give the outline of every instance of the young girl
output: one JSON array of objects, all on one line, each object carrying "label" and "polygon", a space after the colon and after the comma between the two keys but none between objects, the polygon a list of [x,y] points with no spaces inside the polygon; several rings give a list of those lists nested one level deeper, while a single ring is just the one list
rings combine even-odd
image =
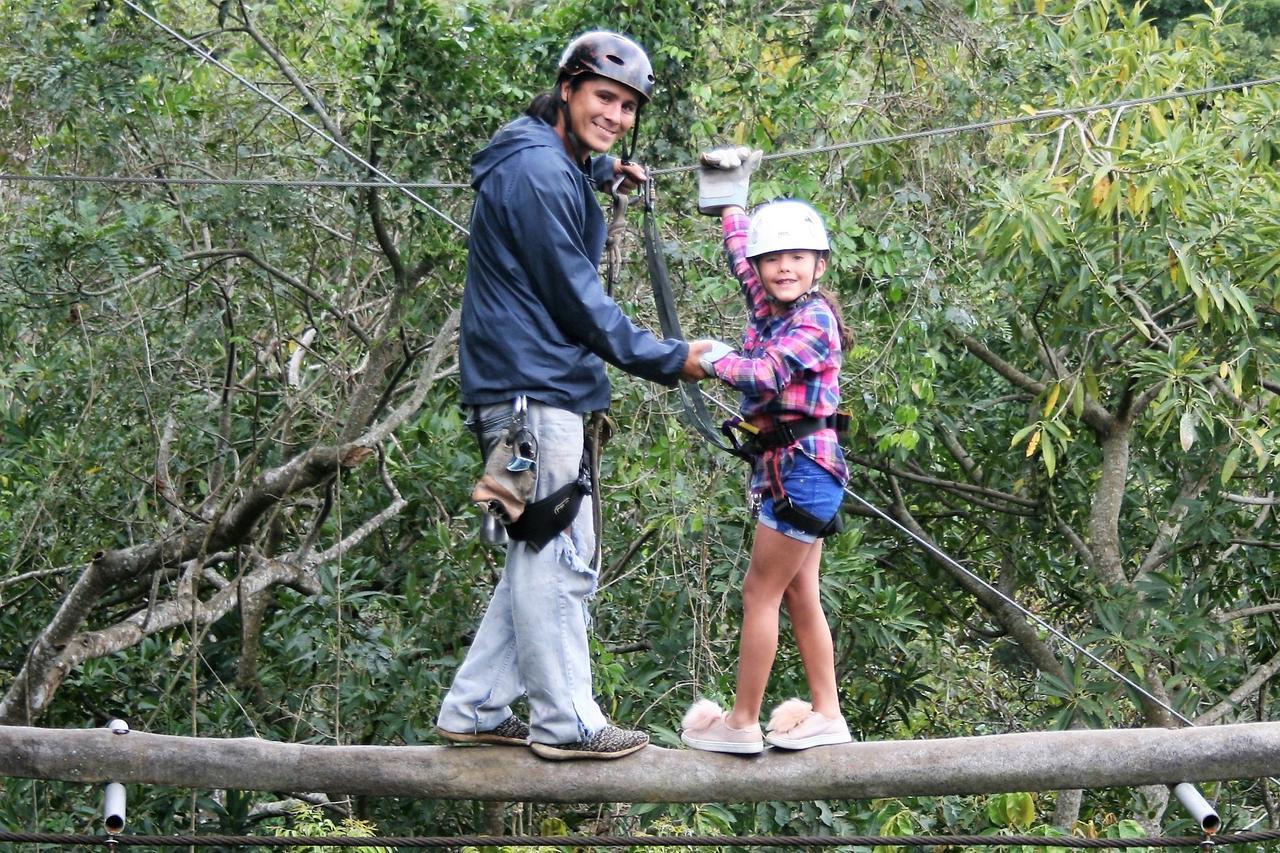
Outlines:
[{"label": "young girl", "polygon": [[[837,301],[818,287],[827,266],[829,242],[820,216],[803,201],[785,200],[764,205],[748,220],[740,203],[720,205],[725,245],[732,269],[740,282],[751,314],[740,353],[717,351],[702,357],[703,369],[742,393],[741,417],[760,433],[748,446],[754,457],[751,491],[762,502],[743,594],[743,620],[736,700],[727,713],[708,699],[698,700],[684,716],[682,741],[695,749],[747,754],[762,752],[766,741],[775,748],[796,749],[849,742],[851,737],[838,705],[832,639],[818,593],[822,537],[836,531],[847,470],[833,425],[839,399],[838,379],[844,330]],[[758,724],[766,683],[777,651],[780,604],[786,603],[811,692],[813,704],[792,698],[773,710],[765,737]],[[743,151],[729,159],[730,167],[749,171],[760,155]],[[704,165],[724,164],[722,151],[704,155]],[[746,175],[738,175],[738,197],[745,203]],[[704,184],[700,206],[707,213],[712,206]]]}]

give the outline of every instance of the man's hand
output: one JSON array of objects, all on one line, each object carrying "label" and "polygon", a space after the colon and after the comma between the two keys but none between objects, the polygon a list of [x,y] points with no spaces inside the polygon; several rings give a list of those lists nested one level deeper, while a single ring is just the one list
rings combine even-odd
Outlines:
[{"label": "man's hand", "polygon": [[648,180],[647,170],[640,164],[616,159],[614,165],[615,180],[614,185],[614,192],[618,193],[629,194],[642,184]]},{"label": "man's hand", "polygon": [[761,161],[762,151],[741,146],[712,149],[700,155],[699,186],[699,212],[706,214],[717,214],[727,207],[734,206],[743,208],[747,205],[750,177]]},{"label": "man's hand", "polygon": [[735,352],[732,346],[717,340],[711,340],[711,346],[700,357],[699,362],[701,367],[708,376],[716,376],[715,363],[726,356]]},{"label": "man's hand", "polygon": [[717,342],[713,340],[694,340],[689,343],[689,351],[681,371],[681,379],[695,382],[707,378],[709,374],[701,367],[700,360]]}]

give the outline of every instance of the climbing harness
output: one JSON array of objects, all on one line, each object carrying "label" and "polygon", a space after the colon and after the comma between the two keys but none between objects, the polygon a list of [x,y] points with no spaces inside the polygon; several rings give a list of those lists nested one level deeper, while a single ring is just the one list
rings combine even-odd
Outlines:
[{"label": "climbing harness", "polygon": [[592,493],[591,451],[585,448],[577,478],[543,498],[528,504],[519,519],[505,527],[510,540],[525,542],[536,551],[540,551],[553,539],[571,525],[578,512],[583,496]]},{"label": "climbing harness", "polygon": [[762,430],[739,416],[731,417],[723,422],[721,430],[740,456],[749,460],[763,459],[766,468],[774,516],[804,532],[823,538],[843,531],[843,521],[839,510],[829,519],[819,518],[791,500],[786,491],[782,464],[787,454],[779,452],[800,440],[828,427],[836,432],[837,440],[843,440],[848,431],[850,416],[845,412],[839,412],[825,418],[805,417],[784,421],[777,421],[770,430]]},{"label": "climbing harness", "polygon": [[839,507],[829,519],[820,518],[794,502],[786,492],[780,469],[781,454],[771,454],[769,464],[772,470],[770,488],[773,501],[773,514],[775,518],[819,538],[824,538],[840,533],[843,529],[843,520]]},{"label": "climbing harness", "polygon": [[[492,427],[481,422],[478,408],[474,408],[467,424],[475,436],[485,457],[485,469],[472,494],[472,499],[502,524],[509,539],[528,543],[535,551],[540,551],[555,537],[570,526],[577,515],[583,496],[592,493],[598,462],[591,437],[586,437],[577,477],[543,498],[533,501],[537,481],[538,442],[528,423],[528,399],[522,395],[513,400],[511,416],[502,435],[486,454],[483,433]],[[501,538],[488,533],[491,544],[503,544]]]},{"label": "climbing harness", "polygon": [[[843,521],[839,506],[830,518],[820,518],[795,502],[786,491],[783,462],[794,455],[783,449],[800,437],[785,441],[794,434],[788,424],[781,424],[779,428],[761,435],[767,438],[773,437],[776,433],[784,433],[775,440],[783,442],[761,455],[766,468],[770,494],[773,501],[773,514],[778,520],[791,525],[806,533],[823,539],[843,531]],[[826,419],[807,419],[819,423],[813,432],[826,427]],[[804,453],[799,448],[793,453]]]},{"label": "climbing harness", "polygon": [[492,432],[495,425],[482,420],[479,407],[473,407],[466,423],[479,444],[484,462],[484,469],[471,494],[471,499],[483,509],[486,515],[492,516],[505,525],[513,524],[522,517],[528,504],[533,500],[537,479],[538,442],[527,424],[527,401],[522,395],[513,402],[510,418],[501,436],[488,448],[484,434]]},{"label": "climbing harness", "polygon": [[785,447],[823,429],[830,428],[836,432],[838,438],[843,439],[847,434],[851,420],[847,412],[839,411],[826,418],[803,417],[786,421],[778,421],[769,431],[762,430],[739,416],[732,417],[723,422],[721,431],[741,454],[756,457],[767,451]]}]

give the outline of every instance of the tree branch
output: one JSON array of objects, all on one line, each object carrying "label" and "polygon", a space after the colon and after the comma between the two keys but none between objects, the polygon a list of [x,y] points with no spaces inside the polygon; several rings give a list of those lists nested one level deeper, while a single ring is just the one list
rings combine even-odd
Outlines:
[{"label": "tree branch", "polygon": [[[1006,502],[1025,509],[1038,510],[1041,504],[1037,501],[990,488],[973,484],[936,478],[926,475],[915,473],[881,463],[860,455],[848,453],[845,459],[862,467],[888,474],[903,479],[966,495],[978,495]],[[1001,509],[988,504],[988,508]],[[1005,508],[1005,512],[1017,512]],[[1016,514],[1027,515],[1025,511]]]},{"label": "tree branch", "polygon": [[[959,341],[968,351],[1016,387],[1038,396],[1047,386],[1023,373],[990,350],[981,342],[969,335],[958,335]],[[1114,417],[1086,393],[1082,420],[1100,434],[1105,434],[1112,429]],[[1072,390],[1076,380],[1064,381],[1064,391],[1068,392]]]},{"label": "tree branch", "polygon": [[1194,721],[1197,726],[1212,726],[1242,706],[1257,692],[1260,687],[1280,672],[1280,652],[1253,672],[1225,698],[1211,709],[1196,717]]},{"label": "tree branch", "polygon": [[[32,721],[45,711],[56,689],[78,659],[73,651],[64,661],[62,656],[77,631],[107,590],[130,579],[247,542],[261,519],[287,497],[325,482],[343,468],[357,466],[373,454],[373,449],[418,410],[428,391],[461,312],[457,308],[449,316],[408,400],[354,441],[339,445],[314,447],[279,466],[262,473],[225,512],[213,520],[161,538],[126,548],[98,552],[74,585],[53,617],[33,642],[23,666],[0,702],[0,725]],[[362,524],[356,533],[362,537],[368,532]],[[217,594],[235,597],[223,589]]]},{"label": "tree branch", "polygon": [[246,249],[234,248],[215,248],[184,254],[182,260],[193,260],[205,258],[213,258],[222,261],[234,258],[240,258],[248,261],[271,276],[299,291],[339,319],[363,344],[370,345],[371,341],[369,334],[345,312],[317,291],[295,277],[271,265],[254,253]]},{"label": "tree branch", "polygon": [[1213,618],[1220,623],[1224,623],[1243,618],[1271,613],[1280,611],[1280,603],[1269,604],[1216,613]]}]

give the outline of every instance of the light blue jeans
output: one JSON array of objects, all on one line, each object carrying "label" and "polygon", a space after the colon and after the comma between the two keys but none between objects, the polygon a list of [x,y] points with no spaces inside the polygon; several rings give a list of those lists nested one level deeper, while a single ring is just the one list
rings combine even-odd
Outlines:
[{"label": "light blue jeans", "polygon": [[[537,553],[526,542],[509,542],[505,567],[471,646],[439,710],[438,725],[445,730],[472,733],[492,729],[513,713],[510,704],[522,695],[528,695],[530,740],[554,745],[583,741],[608,724],[593,696],[588,643],[589,616],[587,602],[596,589],[597,578],[591,564],[594,547],[591,495],[586,495],[574,523]],[[538,440],[536,499],[540,499],[578,477],[585,435],[582,415],[528,401],[528,425]],[[488,453],[512,419],[510,402],[479,408],[481,439]]]}]

